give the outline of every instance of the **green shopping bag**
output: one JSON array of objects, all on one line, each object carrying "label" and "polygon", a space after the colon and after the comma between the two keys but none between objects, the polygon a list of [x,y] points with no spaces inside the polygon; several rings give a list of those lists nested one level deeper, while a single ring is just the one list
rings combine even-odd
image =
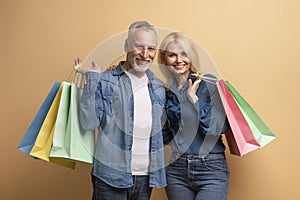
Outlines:
[{"label": "green shopping bag", "polygon": [[243,114],[253,133],[255,138],[261,147],[262,147],[269,143],[276,138],[276,137],[263,121],[254,110],[229,82],[230,81],[225,81],[226,85],[233,96]]},{"label": "green shopping bag", "polygon": [[76,83],[71,83],[71,95],[68,126],[67,133],[71,134],[70,135],[70,157],[71,159],[80,161],[88,163],[93,163],[94,154],[95,140],[95,132],[93,131],[87,131],[83,129],[80,125],[79,118],[79,101],[83,91],[83,89],[79,88],[74,84]]},{"label": "green shopping bag", "polygon": [[93,131],[86,131],[81,128],[78,117],[78,104],[82,89],[76,87],[75,83],[69,83],[65,82],[59,107],[56,126],[54,132],[53,144],[50,153],[50,157],[64,158],[88,163],[93,163],[94,149],[94,142],[95,136]]},{"label": "green shopping bag", "polygon": [[51,157],[70,158],[70,139],[68,138],[69,134],[65,134],[67,133],[67,128],[69,111],[70,103],[70,99],[71,83],[67,82],[64,82],[63,85],[60,102],[59,104],[57,117],[56,122],[54,129],[54,133],[52,146],[49,157],[50,156]]}]

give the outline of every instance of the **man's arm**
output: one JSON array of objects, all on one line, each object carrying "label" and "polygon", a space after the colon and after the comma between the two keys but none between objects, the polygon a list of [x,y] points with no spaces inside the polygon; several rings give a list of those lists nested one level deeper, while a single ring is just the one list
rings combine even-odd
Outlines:
[{"label": "man's arm", "polygon": [[102,110],[98,109],[102,102],[101,94],[98,87],[99,85],[99,81],[101,77],[102,73],[91,72],[87,72],[86,75],[87,81],[84,87],[82,95],[80,99],[79,112],[79,118],[81,126],[86,130],[95,130],[96,128],[99,124],[100,120],[102,117]]},{"label": "man's arm", "polygon": [[77,83],[77,81],[81,82],[81,78],[85,76],[85,82],[83,90],[83,92],[80,98],[79,109],[79,117],[80,123],[82,128],[86,130],[95,130],[99,123],[100,112],[96,110],[99,107],[95,104],[98,103],[98,104],[102,102],[102,98],[101,97],[97,97],[97,102],[96,99],[96,93],[98,88],[96,87],[99,85],[99,81],[101,77],[100,68],[96,63],[92,62],[92,67],[88,68],[84,66],[83,67],[81,61],[78,57],[76,60],[75,58],[75,63],[73,66],[74,68],[80,76],[77,76],[77,80],[75,77],[75,83]]}]

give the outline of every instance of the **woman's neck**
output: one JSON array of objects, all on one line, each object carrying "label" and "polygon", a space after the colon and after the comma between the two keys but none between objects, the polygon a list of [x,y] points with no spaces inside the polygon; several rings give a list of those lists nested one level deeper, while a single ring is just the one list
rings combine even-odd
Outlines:
[{"label": "woman's neck", "polygon": [[187,80],[189,75],[189,70],[188,72],[183,74],[179,74],[175,77],[176,83],[177,81],[177,87],[179,91],[183,86]]}]

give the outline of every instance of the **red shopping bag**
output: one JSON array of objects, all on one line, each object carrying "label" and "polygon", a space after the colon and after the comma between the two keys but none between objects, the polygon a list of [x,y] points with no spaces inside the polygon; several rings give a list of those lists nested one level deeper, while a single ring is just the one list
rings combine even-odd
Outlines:
[{"label": "red shopping bag", "polygon": [[216,81],[217,87],[224,107],[231,129],[230,131],[225,134],[229,149],[231,154],[241,156],[260,148],[259,144],[255,138],[253,133],[243,114],[233,96],[227,87],[223,79]]}]

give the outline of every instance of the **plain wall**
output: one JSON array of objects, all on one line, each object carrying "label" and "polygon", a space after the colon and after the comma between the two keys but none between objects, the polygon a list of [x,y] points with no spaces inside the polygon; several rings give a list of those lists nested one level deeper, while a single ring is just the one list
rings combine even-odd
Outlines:
[{"label": "plain wall", "polygon": [[[300,176],[299,147],[300,134],[297,128],[299,124],[299,95],[300,49],[300,2],[296,0],[253,0],[249,1],[233,0],[193,0],[183,1],[179,0],[165,1],[156,0],[148,1],[141,0],[137,1],[112,0],[108,1],[94,0],[0,0],[1,38],[0,36],[1,80],[0,148],[1,152],[0,177],[0,199],[10,200],[19,199],[67,199],[81,200],[90,199],[92,190],[90,179],[91,165],[79,163],[74,171],[49,163],[33,159],[19,151],[17,147],[41,104],[54,82],[65,80],[71,71],[73,62],[76,57],[83,58],[98,44],[111,36],[127,30],[129,24],[136,20],[148,20],[156,26],[181,31],[190,36],[204,46],[216,64],[223,78],[228,79],[253,107],[276,135],[277,139],[262,149],[251,153],[243,157],[238,157],[227,154],[231,175],[229,200],[293,200],[300,199],[299,180]],[[155,189],[151,199],[166,199],[163,189]]]}]

